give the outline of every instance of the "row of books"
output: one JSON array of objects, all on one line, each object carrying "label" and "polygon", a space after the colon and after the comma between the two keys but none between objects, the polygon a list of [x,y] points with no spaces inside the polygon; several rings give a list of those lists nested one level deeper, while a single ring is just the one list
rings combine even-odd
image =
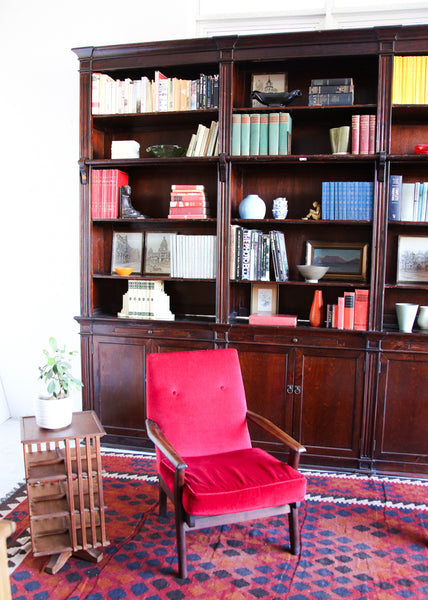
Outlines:
[{"label": "row of books", "polygon": [[92,171],[91,180],[91,208],[92,218],[111,219],[116,219],[119,215],[119,191],[122,186],[128,185],[128,174],[118,169],[98,169]]},{"label": "row of books", "polygon": [[180,185],[174,183],[171,187],[168,219],[205,219],[210,217],[210,209],[209,202],[206,196],[204,185],[194,184]]},{"label": "row of books", "polygon": [[216,235],[194,235],[176,234],[172,233],[170,237],[171,251],[171,277],[178,278],[215,279],[216,275]]},{"label": "row of books", "polygon": [[394,56],[393,63],[393,78],[392,101],[395,104],[428,104],[428,56]]},{"label": "row of books", "polygon": [[375,154],[376,125],[376,115],[361,114],[352,115],[352,154]]},{"label": "row of books", "polygon": [[166,111],[181,111],[214,108],[218,108],[219,86],[219,75],[208,75],[202,74],[196,79],[191,80],[165,77],[160,71],[156,71],[154,81],[145,76],[137,80],[127,78],[123,80],[115,79],[105,73],[92,73],[92,114],[115,114],[140,113]]},{"label": "row of books", "polygon": [[352,78],[327,78],[325,79],[312,79],[309,88],[308,106],[348,105],[352,105],[354,101],[354,87]]},{"label": "row of books", "polygon": [[326,328],[332,328],[354,330],[359,330],[364,331],[368,329],[369,306],[369,290],[365,289],[357,289],[353,291],[344,292],[344,296],[338,298],[337,304],[327,304],[326,309]]},{"label": "row of books", "polygon": [[389,221],[403,221],[428,222],[428,182],[403,183],[403,175],[391,175],[389,186],[388,217]]},{"label": "row of books", "polygon": [[218,156],[218,121],[212,121],[210,127],[209,127],[199,123],[196,133],[192,134],[190,142],[185,155],[189,157],[196,156]]},{"label": "row of books", "polygon": [[286,112],[273,112],[271,113],[258,113],[248,114],[234,113],[232,116],[232,155],[237,156],[272,155],[286,155],[291,153],[292,118],[290,114]]},{"label": "row of books", "polygon": [[322,220],[371,220],[373,215],[374,187],[373,182],[361,181],[324,181],[322,184]]},{"label": "row of books", "polygon": [[274,230],[267,233],[257,230],[250,229],[236,225],[231,225],[230,279],[236,280],[265,281],[270,281],[270,274],[271,256],[276,281],[287,281],[289,274],[288,263],[284,233]]},{"label": "row of books", "polygon": [[123,318],[147,319],[166,320],[174,320],[175,316],[170,309],[170,297],[164,292],[164,282],[160,280],[128,280],[128,291],[124,294],[123,299],[122,310],[118,313],[118,317]]}]

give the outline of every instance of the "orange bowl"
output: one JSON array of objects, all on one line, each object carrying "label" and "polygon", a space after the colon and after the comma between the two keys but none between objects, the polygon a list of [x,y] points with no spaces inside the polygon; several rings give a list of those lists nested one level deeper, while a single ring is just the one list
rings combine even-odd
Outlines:
[{"label": "orange bowl", "polygon": [[428,144],[419,144],[414,147],[414,149],[416,154],[428,154]]},{"label": "orange bowl", "polygon": [[115,269],[116,273],[121,276],[127,276],[131,274],[133,270],[133,269],[131,266],[130,268],[124,267],[118,267],[116,268]]}]

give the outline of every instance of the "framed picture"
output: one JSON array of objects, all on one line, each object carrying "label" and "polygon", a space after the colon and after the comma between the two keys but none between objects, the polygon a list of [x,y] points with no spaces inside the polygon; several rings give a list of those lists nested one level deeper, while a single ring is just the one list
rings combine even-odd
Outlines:
[{"label": "framed picture", "polygon": [[[275,93],[288,91],[287,73],[262,74],[258,73],[252,75],[251,91],[255,91],[255,90],[267,93]],[[252,107],[257,108],[267,108],[262,104],[253,98],[252,103]]]},{"label": "framed picture", "polygon": [[251,305],[250,314],[261,314],[270,315],[277,314],[278,304],[278,288],[276,284],[267,282],[265,283],[256,283],[252,284]]},{"label": "framed picture", "polygon": [[146,232],[144,258],[144,267],[143,271],[145,275],[162,275],[169,276],[171,273],[171,239],[174,234],[161,232]]},{"label": "framed picture", "polygon": [[364,282],[367,280],[367,266],[368,244],[361,242],[341,242],[307,241],[306,264],[320,265],[330,267],[323,279],[343,279]]},{"label": "framed picture", "polygon": [[143,232],[131,232],[113,231],[112,258],[111,272],[114,273],[116,267],[133,267],[133,275],[141,275],[142,267],[143,241]]},{"label": "framed picture", "polygon": [[428,237],[416,236],[406,236],[398,235],[398,241],[397,264],[397,283],[424,283],[428,282]]}]

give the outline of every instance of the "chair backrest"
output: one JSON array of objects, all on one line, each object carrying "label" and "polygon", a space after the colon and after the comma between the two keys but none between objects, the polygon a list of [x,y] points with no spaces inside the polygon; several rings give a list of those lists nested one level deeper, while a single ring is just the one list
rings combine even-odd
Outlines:
[{"label": "chair backrest", "polygon": [[219,349],[151,354],[147,356],[147,416],[158,424],[164,434],[183,457],[216,454],[250,447],[251,443],[246,422],[246,401],[238,354],[235,349]]}]

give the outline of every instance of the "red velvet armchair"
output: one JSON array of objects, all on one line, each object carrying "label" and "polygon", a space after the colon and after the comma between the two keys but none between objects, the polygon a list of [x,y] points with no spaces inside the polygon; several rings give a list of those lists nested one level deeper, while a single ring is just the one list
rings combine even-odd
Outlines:
[{"label": "red velvet armchair", "polygon": [[[297,469],[301,452],[306,449],[268,420],[248,410],[237,351],[233,349],[209,350],[150,354],[147,358],[147,431],[156,448],[159,483],[160,514],[166,516],[167,496],[175,505],[175,515],[179,576],[183,578],[187,577],[186,531],[280,514],[288,514],[291,553],[298,554],[299,547],[298,505],[305,497],[306,479]],[[285,444],[289,451],[288,465],[263,450],[252,447],[247,424],[248,419]]]}]

